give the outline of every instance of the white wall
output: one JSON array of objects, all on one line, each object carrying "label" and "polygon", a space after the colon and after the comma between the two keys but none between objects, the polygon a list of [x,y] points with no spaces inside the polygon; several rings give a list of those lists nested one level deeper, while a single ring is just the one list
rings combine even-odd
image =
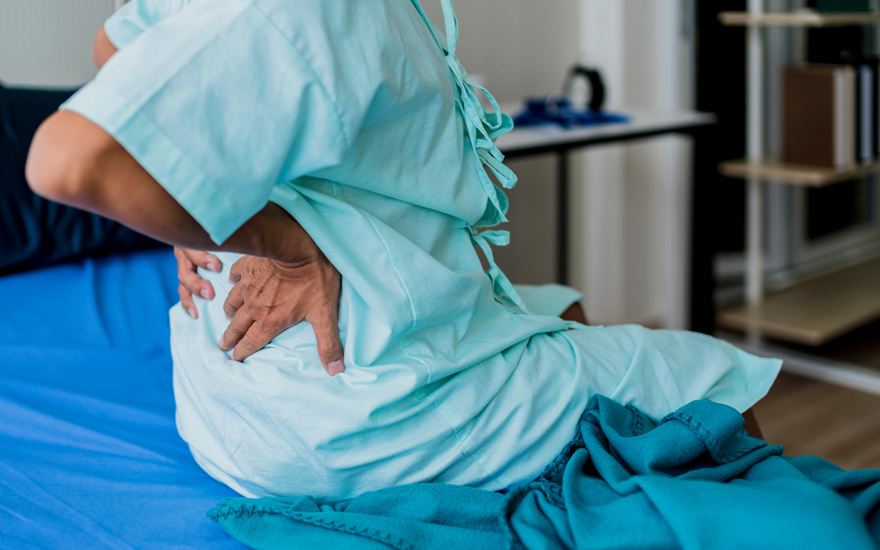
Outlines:
[{"label": "white wall", "polygon": [[[583,156],[584,165],[576,205],[585,215],[572,231],[578,240],[573,249],[574,279],[586,293],[589,318],[608,324],[635,322],[682,329],[688,325],[690,205],[690,144],[681,137],[664,137],[629,145],[612,145],[592,150]],[[581,0],[583,59],[603,68],[611,90],[609,108],[640,108],[666,111],[693,108],[693,43],[685,15],[689,13],[687,0],[622,0],[614,2],[603,0]]]},{"label": "white wall", "polygon": [[114,0],[0,0],[0,81],[9,85],[64,87],[77,86],[89,80],[96,73],[91,58],[91,48],[95,34],[103,22],[113,11],[115,4]]}]

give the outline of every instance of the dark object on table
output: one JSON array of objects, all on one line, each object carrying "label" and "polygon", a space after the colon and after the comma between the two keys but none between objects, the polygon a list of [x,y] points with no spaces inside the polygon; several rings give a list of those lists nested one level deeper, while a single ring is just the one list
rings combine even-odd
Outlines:
[{"label": "dark object on table", "polygon": [[579,77],[585,78],[590,87],[590,96],[586,103],[588,111],[596,112],[601,111],[605,101],[606,93],[606,88],[600,72],[596,69],[578,65],[571,69],[565,83],[564,90],[564,95],[570,98],[572,95],[574,84]]},{"label": "dark object on table", "polygon": [[155,246],[159,243],[105,218],[46,200],[34,194],[26,183],[24,169],[30,143],[39,125],[55,111],[74,91],[55,91],[5,88],[0,84],[0,274],[27,270],[78,257]]},{"label": "dark object on table", "polygon": [[[567,128],[609,123],[625,123],[629,121],[628,117],[620,114],[610,113],[602,111],[606,95],[604,82],[598,70],[582,66],[574,66],[566,79],[564,96],[533,98],[527,99],[525,110],[514,117],[514,125],[521,127],[548,124],[554,124]],[[586,109],[575,107],[570,99],[575,81],[579,78],[584,78],[588,82],[590,89],[589,97],[586,103]]]}]

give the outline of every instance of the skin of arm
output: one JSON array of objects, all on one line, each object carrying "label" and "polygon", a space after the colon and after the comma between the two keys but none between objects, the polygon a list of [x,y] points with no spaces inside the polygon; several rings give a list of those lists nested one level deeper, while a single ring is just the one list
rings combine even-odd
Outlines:
[{"label": "skin of arm", "polygon": [[344,371],[343,352],[337,328],[338,303],[341,281],[339,274],[303,228],[282,208],[270,202],[220,245],[215,244],[199,224],[111,135],[85,117],[71,111],[60,111],[48,118],[35,134],[26,164],[26,177],[33,191],[44,198],[92,212],[111,219],[158,240],[183,248],[232,252],[246,255],[233,268],[236,286],[227,301],[230,324],[220,343],[222,350],[234,349],[232,358],[240,361],[262,348],[281,332],[303,320],[311,323],[315,331],[320,359],[326,371],[333,376]]},{"label": "skin of arm", "polygon": [[95,38],[92,54],[92,58],[95,65],[100,68],[117,52],[117,48],[113,45],[105,31],[103,25],[99,30]]},{"label": "skin of arm", "polygon": [[314,253],[314,246],[307,234],[282,208],[270,203],[221,245],[215,244],[204,230],[189,214],[111,135],[85,117],[71,111],[60,111],[48,118],[36,132],[26,164],[26,177],[33,191],[44,198],[92,212],[117,221],[153,238],[176,246],[195,249],[233,252],[258,256],[294,264],[309,259]]},{"label": "skin of arm", "polygon": [[[35,133],[26,164],[26,178],[33,191],[44,198],[102,215],[158,240],[186,249],[234,252],[247,255],[233,266],[235,289],[225,308],[231,322],[220,343],[224,350],[233,349],[233,359],[240,361],[262,348],[284,330],[302,321],[310,322],[315,330],[320,359],[328,373],[335,375],[344,370],[342,347],[336,326],[341,277],[304,229],[285,211],[270,202],[220,245],[215,244],[193,217],[105,130],[80,114],[62,110],[48,118]],[[100,68],[117,51],[102,27],[95,39],[92,58]],[[212,256],[205,254],[207,263]]]},{"label": "skin of arm", "polygon": [[[77,113],[63,111],[54,114],[38,129],[30,151],[26,168],[26,177],[33,190],[43,197],[94,212],[129,226],[143,233],[176,246],[201,250],[218,250],[250,254],[285,261],[297,258],[296,241],[309,238],[293,219],[277,206],[269,204],[222,245],[218,247],[196,221],[103,129]],[[91,56],[96,66],[100,69],[117,51],[102,25],[95,37]],[[299,238],[269,239],[269,230],[282,228],[299,229]]]}]

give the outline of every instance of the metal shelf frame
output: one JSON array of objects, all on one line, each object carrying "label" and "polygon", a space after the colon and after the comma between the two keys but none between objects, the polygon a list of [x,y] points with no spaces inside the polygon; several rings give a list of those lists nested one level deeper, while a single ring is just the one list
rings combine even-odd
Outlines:
[{"label": "metal shelf frame", "polygon": [[[873,25],[880,24],[880,13],[842,14],[821,14],[805,12],[782,13],[766,12],[764,0],[748,0],[748,12],[723,12],[718,18],[726,25],[745,26],[747,54],[747,98],[746,159],[724,163],[720,168],[746,180],[746,308],[758,309],[764,298],[763,259],[763,193],[766,180],[790,184],[821,186],[841,181],[840,174],[815,174],[802,171],[794,177],[785,177],[785,171],[792,168],[766,161],[767,147],[764,137],[764,125],[766,121],[764,60],[766,44],[765,30],[770,26],[797,27]],[[759,328],[746,329],[744,340],[729,336],[725,337],[757,354],[782,357],[785,361],[783,368],[802,375],[867,391],[880,392],[880,372],[853,366],[839,364],[786,351],[783,347],[767,345]],[[867,173],[876,169],[869,167]]]}]

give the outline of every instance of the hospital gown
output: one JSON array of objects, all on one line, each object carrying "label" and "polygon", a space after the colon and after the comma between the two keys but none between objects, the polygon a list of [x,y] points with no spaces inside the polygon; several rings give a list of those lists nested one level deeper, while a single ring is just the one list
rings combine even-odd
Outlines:
[{"label": "hospital gown", "polygon": [[[191,319],[178,304],[170,311],[178,428],[199,464],[210,474],[245,496],[304,495],[332,502],[382,487],[417,482],[445,482],[498,490],[531,480],[574,437],[578,420],[592,395],[600,393],[659,417],[703,396],[745,410],[765,394],[779,370],[779,361],[756,358],[708,336],[684,332],[647,330],[637,326],[587,327],[530,312],[492,259],[490,244],[505,244],[506,233],[482,229],[505,221],[506,199],[485,173],[490,169],[502,185],[512,187],[516,177],[503,165],[493,139],[510,128],[510,117],[480,106],[475,89],[455,56],[457,27],[449,0],[443,0],[445,33],[429,24],[416,0],[134,0],[107,22],[105,31],[119,50],[94,79],[63,107],[85,116],[109,132],[220,243],[271,200],[300,223],[343,276],[338,323],[345,353],[346,372],[332,378],[321,368],[312,327],[305,322],[289,329],[241,364],[219,349],[217,342],[228,324],[221,305],[230,289],[228,270],[238,256],[222,253],[223,272],[201,274],[215,286],[217,298],[198,301],[199,319]],[[488,271],[483,269],[477,250],[486,256]]]}]

